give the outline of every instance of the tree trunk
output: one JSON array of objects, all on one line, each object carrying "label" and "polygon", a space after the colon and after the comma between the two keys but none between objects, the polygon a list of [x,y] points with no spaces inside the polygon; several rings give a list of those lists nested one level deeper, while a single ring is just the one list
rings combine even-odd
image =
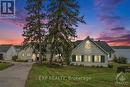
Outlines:
[{"label": "tree trunk", "polygon": [[41,51],[42,53],[41,46],[41,41],[39,44],[39,63],[42,64],[42,56]]},{"label": "tree trunk", "polygon": [[50,66],[52,64],[53,54],[55,52],[51,51],[51,55],[50,59],[49,63],[50,61]]}]

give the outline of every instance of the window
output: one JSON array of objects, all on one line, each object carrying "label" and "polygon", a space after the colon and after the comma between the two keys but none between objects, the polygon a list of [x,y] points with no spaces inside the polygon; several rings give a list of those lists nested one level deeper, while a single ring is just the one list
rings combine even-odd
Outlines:
[{"label": "window", "polygon": [[29,53],[27,53],[27,56],[31,56],[31,54]]},{"label": "window", "polygon": [[101,56],[97,55],[95,56],[95,60],[93,61],[97,62],[101,62]]},{"label": "window", "polygon": [[90,49],[91,48],[91,44],[90,41],[86,41],[85,48]]},{"label": "window", "polygon": [[88,56],[86,54],[84,57],[84,61],[87,62],[88,62]]},{"label": "window", "polygon": [[81,56],[80,55],[76,55],[76,61],[80,61],[79,62],[81,61]]},{"label": "window", "polygon": [[101,55],[101,62],[104,63],[105,63],[105,56],[103,55]]},{"label": "window", "polygon": [[111,58],[112,54],[111,56],[111,52],[109,55],[109,58]]},{"label": "window", "polygon": [[25,56],[24,52],[23,54],[22,52],[22,56]]},{"label": "window", "polygon": [[76,62],[76,55],[72,55],[72,62]]},{"label": "window", "polygon": [[87,62],[91,62],[91,56],[85,55],[84,57],[84,61]]}]

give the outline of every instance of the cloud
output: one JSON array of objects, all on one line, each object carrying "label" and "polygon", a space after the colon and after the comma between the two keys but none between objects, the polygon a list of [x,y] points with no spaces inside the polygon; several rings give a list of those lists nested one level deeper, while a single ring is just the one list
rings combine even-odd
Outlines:
[{"label": "cloud", "polygon": [[117,34],[113,35],[112,35],[108,33],[109,34],[105,33],[102,33],[99,38],[95,38],[98,40],[105,40],[105,41],[109,43],[107,44],[114,45],[118,45],[116,46],[121,45],[129,45],[130,47],[130,32],[126,33],[128,34],[123,34],[115,35]]},{"label": "cloud", "polygon": [[130,38],[130,31],[126,29],[125,24],[124,26],[124,22],[126,22],[127,21],[123,19],[129,19],[127,18],[121,17],[121,16],[116,14],[116,9],[123,0],[95,0],[95,6],[97,17],[104,27],[104,31],[102,31],[97,39],[101,40],[105,40],[106,41],[111,45],[130,45],[129,40],[130,40],[129,36]]},{"label": "cloud", "polygon": [[112,28],[111,31],[122,31],[126,29],[123,27],[115,27],[117,28]]},{"label": "cloud", "polygon": [[124,0],[95,0],[95,8],[97,12],[97,16],[101,22],[102,22],[107,25],[110,25],[114,23],[115,22],[116,22],[120,21],[121,17],[115,14],[115,11],[116,7]]},{"label": "cloud", "polygon": [[12,39],[0,39],[0,44],[11,44],[18,45],[22,43],[23,42],[23,38],[16,38]]}]

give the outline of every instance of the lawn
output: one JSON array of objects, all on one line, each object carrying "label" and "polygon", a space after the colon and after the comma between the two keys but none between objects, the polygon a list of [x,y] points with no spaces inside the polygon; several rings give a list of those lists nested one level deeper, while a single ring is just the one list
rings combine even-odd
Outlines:
[{"label": "lawn", "polygon": [[0,63],[0,71],[9,67],[11,64],[7,63]]},{"label": "lawn", "polygon": [[[103,68],[87,67],[72,66],[60,67],[50,67],[46,65],[40,65],[34,64],[32,68],[28,77],[28,79],[26,83],[26,87],[130,87],[130,85],[128,86],[119,85],[115,85],[115,81],[117,73],[116,72],[116,67],[120,65],[117,64],[114,64],[114,68]],[[88,77],[89,79],[88,81],[83,79],[79,79],[73,80],[75,79],[69,79],[69,81],[67,77],[67,76],[70,77],[68,76],[77,77]],[[126,80],[130,82],[130,73],[128,73],[125,75],[129,78]],[[64,76],[66,78],[67,78],[67,79],[57,79],[56,77],[61,77],[59,76]],[[49,77],[47,78],[44,77]],[[42,76],[42,80],[41,78]],[[52,78],[49,78],[50,77]]]}]

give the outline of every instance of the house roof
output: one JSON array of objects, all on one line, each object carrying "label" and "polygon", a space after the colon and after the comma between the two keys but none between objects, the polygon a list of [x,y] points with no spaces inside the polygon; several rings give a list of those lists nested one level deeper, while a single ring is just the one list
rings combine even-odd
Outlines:
[{"label": "house roof", "polygon": [[83,40],[78,40],[74,42],[74,48],[80,44]]},{"label": "house roof", "polygon": [[114,50],[104,41],[93,41],[96,43],[101,47],[107,52],[110,53],[114,53]]},{"label": "house roof", "polygon": [[0,52],[7,52],[12,45],[0,45]]},{"label": "house roof", "polygon": [[18,45],[13,46],[17,49],[19,49],[23,46]]},{"label": "house roof", "polygon": [[92,42],[100,49],[104,52],[107,53],[114,53],[115,51],[104,41],[95,41],[88,36],[85,40],[80,40],[75,42],[75,45],[78,45],[74,47],[76,47],[81,43],[86,40],[90,40]]},{"label": "house roof", "polygon": [[112,46],[113,49],[130,49],[130,46]]}]

